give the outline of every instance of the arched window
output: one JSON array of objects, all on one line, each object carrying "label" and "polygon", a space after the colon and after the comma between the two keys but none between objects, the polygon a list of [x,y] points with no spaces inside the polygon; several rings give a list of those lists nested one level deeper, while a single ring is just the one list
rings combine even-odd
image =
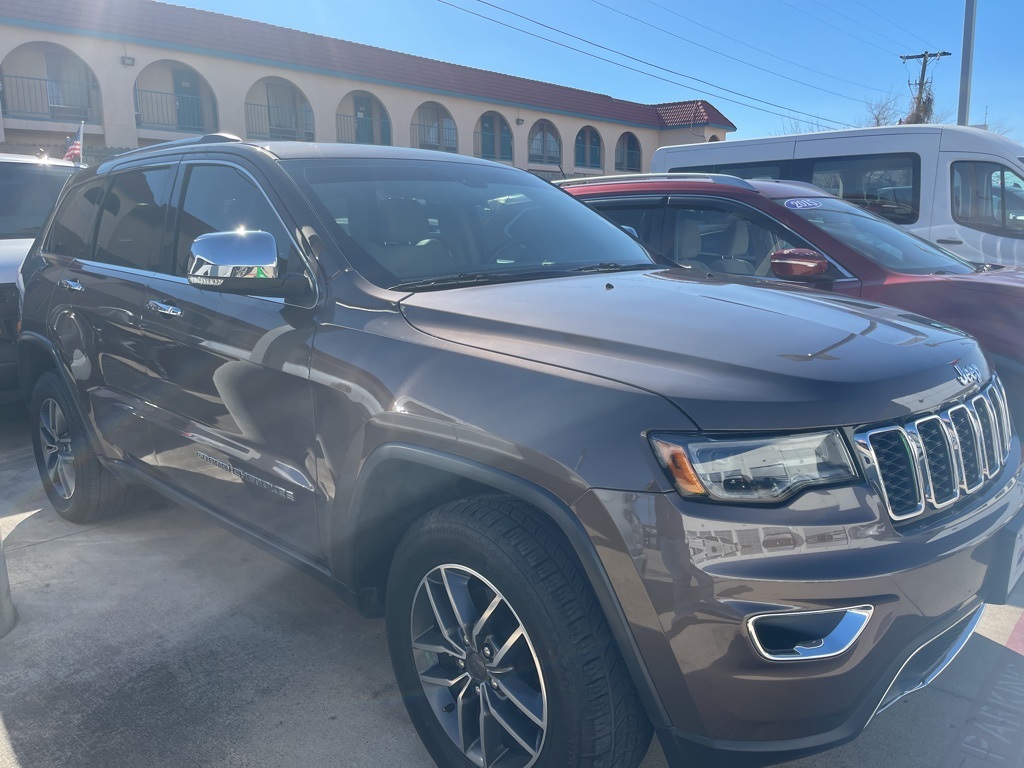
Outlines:
[{"label": "arched window", "polygon": [[17,47],[4,58],[0,71],[0,83],[4,116],[72,123],[83,121],[92,125],[102,125],[102,114],[98,81],[91,69],[78,55],[59,45],[46,42],[30,42]]},{"label": "arched window", "polygon": [[713,134],[708,138],[707,142],[715,142],[720,140],[718,136]]},{"label": "arched window", "polygon": [[313,113],[307,99],[302,91],[290,81],[280,77],[267,77],[258,81],[250,88],[246,98],[245,109],[247,138],[255,139],[314,141],[314,126]]},{"label": "arched window", "polygon": [[171,60],[161,60],[152,63],[142,69],[135,81],[134,94],[136,124],[138,128],[189,133],[214,133],[218,124],[216,99],[208,83],[196,70],[179,61]]},{"label": "arched window", "polygon": [[603,168],[602,145],[600,136],[596,129],[590,126],[584,126],[577,135],[575,143],[575,167],[598,169]]},{"label": "arched window", "polygon": [[641,172],[641,151],[640,144],[636,136],[630,132],[625,132],[620,137],[616,145],[615,156],[615,171],[637,172]]},{"label": "arched window", "polygon": [[341,143],[355,143],[390,146],[392,142],[391,122],[384,105],[372,94],[366,91],[353,91],[342,99],[336,111],[337,141]]},{"label": "arched window", "polygon": [[438,103],[429,102],[420,106],[414,116],[414,121],[411,126],[411,143],[413,147],[450,152],[454,153],[458,151],[458,140],[456,124],[448,111]]},{"label": "arched window", "polygon": [[501,114],[493,111],[482,114],[478,124],[478,129],[475,135],[475,156],[485,159],[512,163],[513,159],[513,141],[511,129],[508,123]]},{"label": "arched window", "polygon": [[535,163],[561,165],[561,144],[558,132],[550,121],[542,119],[536,122],[531,129],[529,136],[529,163]]}]

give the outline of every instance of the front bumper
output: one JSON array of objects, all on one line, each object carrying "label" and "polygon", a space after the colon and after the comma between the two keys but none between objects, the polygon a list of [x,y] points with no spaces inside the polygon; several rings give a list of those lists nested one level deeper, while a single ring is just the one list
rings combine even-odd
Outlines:
[{"label": "front bumper", "polygon": [[[1004,552],[1003,529],[1024,519],[1024,481],[1019,444],[1016,440],[1004,470],[958,514],[911,533],[897,533],[875,495],[865,486],[809,492],[781,507],[756,509],[687,502],[676,494],[643,494],[593,490],[576,503],[576,510],[594,540],[627,617],[666,720],[656,724],[671,765],[711,760],[708,764],[767,764],[834,747],[857,736],[877,711],[927,682],[950,661],[946,653],[967,641],[969,625],[985,601],[1006,591],[990,573]],[[757,651],[748,620],[759,615],[871,606],[870,620],[849,649],[830,658],[773,662]],[[645,553],[643,575],[634,565],[638,537]]]}]

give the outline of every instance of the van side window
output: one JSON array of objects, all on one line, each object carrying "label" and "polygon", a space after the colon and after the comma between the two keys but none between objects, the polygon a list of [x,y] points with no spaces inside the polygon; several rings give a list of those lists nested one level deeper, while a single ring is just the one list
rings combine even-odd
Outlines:
[{"label": "van side window", "polygon": [[1015,172],[998,163],[971,161],[960,161],[952,163],[952,212],[954,220],[971,228],[1001,234],[1024,236],[1024,180]]},{"label": "van side window", "polygon": [[685,172],[690,173],[718,173],[730,175],[745,179],[774,179],[791,178],[789,174],[783,174],[783,167],[781,163],[775,162],[756,162],[752,163],[740,163],[682,167],[677,167],[670,169],[671,173]]},{"label": "van side window", "polygon": [[150,271],[160,254],[172,173],[169,167],[127,171],[114,175],[112,183],[103,200],[94,260],[108,264]]},{"label": "van side window", "polygon": [[807,160],[811,165],[810,181],[828,192],[898,224],[912,224],[918,220],[920,207],[920,158],[913,154],[881,154]]},{"label": "van side window", "polygon": [[45,246],[46,252],[74,259],[91,257],[94,226],[106,179],[100,179],[70,189],[61,204],[50,229]]}]

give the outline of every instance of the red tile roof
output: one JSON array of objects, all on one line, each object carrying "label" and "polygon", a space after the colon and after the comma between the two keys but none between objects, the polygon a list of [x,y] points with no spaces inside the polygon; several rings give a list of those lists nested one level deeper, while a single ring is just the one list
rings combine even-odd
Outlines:
[{"label": "red tile roof", "polygon": [[735,130],[735,126],[710,104],[702,100],[649,105],[626,101],[591,92],[434,60],[206,11],[145,0],[4,0],[0,16],[36,24],[160,44],[169,44],[209,53],[275,63],[283,66],[315,70],[366,81],[376,81],[485,100],[655,128],[669,128],[685,125],[713,125]]}]

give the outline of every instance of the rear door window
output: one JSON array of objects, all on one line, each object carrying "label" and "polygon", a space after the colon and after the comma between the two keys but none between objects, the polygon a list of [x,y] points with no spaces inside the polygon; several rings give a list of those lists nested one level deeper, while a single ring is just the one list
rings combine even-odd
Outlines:
[{"label": "rear door window", "polygon": [[114,175],[111,185],[104,198],[98,230],[94,260],[107,264],[150,271],[159,258],[166,216],[172,170],[169,166],[127,171]]},{"label": "rear door window", "polygon": [[71,259],[90,258],[92,253],[94,227],[102,198],[105,179],[97,179],[70,189],[60,205],[46,239],[45,250],[52,254],[63,256]]}]

